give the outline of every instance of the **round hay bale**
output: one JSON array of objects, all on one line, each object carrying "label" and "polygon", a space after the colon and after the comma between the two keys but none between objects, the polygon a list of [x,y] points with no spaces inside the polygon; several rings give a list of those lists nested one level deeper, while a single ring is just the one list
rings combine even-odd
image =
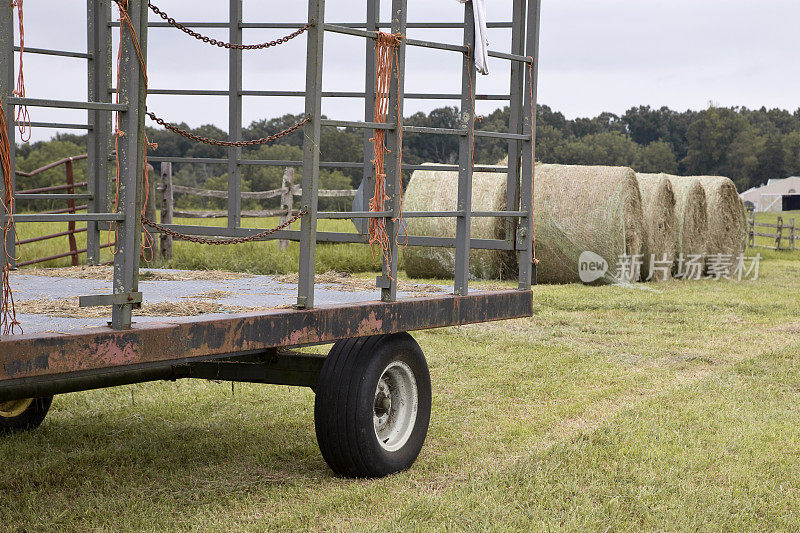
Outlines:
[{"label": "round hay bale", "polygon": [[668,176],[673,188],[676,200],[676,252],[686,260],[699,256],[701,265],[705,262],[708,228],[707,203],[705,192],[699,181],[695,178],[688,177]]},{"label": "round hay bale", "polygon": [[[418,170],[413,173],[404,195],[403,211],[457,211],[458,172]],[[454,274],[455,248],[441,248],[409,246],[403,249],[401,266],[411,278],[452,278]],[[473,177],[472,211],[497,211],[506,209],[506,173],[475,172]],[[515,268],[515,255],[512,251],[482,250],[472,249],[470,255],[470,275],[477,279],[507,279]],[[455,238],[456,234],[456,218],[409,218],[405,219],[408,235]],[[501,218],[471,218],[471,237],[481,239],[506,239],[506,221]]]},{"label": "round hay bale", "polygon": [[[640,191],[634,170],[623,167],[544,165],[536,166],[534,194],[537,270],[537,282],[542,283],[563,283],[582,282],[579,267],[582,254],[589,251],[601,257],[608,264],[608,271],[594,282],[601,283],[619,282],[618,262],[620,255],[633,256],[641,255],[645,239]],[[630,270],[625,277],[636,274]]]},{"label": "round hay bale", "polygon": [[672,268],[655,268],[654,260],[663,264],[674,264],[676,253],[676,241],[675,237],[676,221],[675,216],[676,198],[670,181],[665,174],[636,174],[641,194],[645,228],[647,236],[643,250],[642,280],[663,281],[672,278]]},{"label": "round hay bale", "polygon": [[717,176],[696,176],[706,194],[708,227],[707,246],[707,256],[720,255],[737,257],[745,252],[748,232],[746,210],[734,183],[729,178]]}]

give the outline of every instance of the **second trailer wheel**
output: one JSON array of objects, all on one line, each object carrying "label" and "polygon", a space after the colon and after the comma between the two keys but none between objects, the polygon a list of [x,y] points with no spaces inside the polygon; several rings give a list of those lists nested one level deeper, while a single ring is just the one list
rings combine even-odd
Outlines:
[{"label": "second trailer wheel", "polygon": [[10,401],[0,402],[0,435],[5,434],[36,429],[44,420],[52,404],[53,396],[44,398],[16,400]]}]

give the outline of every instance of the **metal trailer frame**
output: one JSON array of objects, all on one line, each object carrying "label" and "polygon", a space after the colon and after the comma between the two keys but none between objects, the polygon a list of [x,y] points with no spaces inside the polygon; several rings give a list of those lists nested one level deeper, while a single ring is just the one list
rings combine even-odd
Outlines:
[{"label": "metal trailer frame", "polygon": [[[27,48],[25,52],[86,59],[89,102],[20,98],[12,95],[15,53],[12,8],[0,11],[0,54],[6,67],[0,70],[0,93],[6,106],[13,159],[15,106],[87,109],[87,124],[33,123],[33,127],[65,128],[88,131],[89,211],[85,214],[17,214],[16,222],[55,221],[86,221],[88,225],[88,263],[98,264],[102,231],[117,223],[119,249],[114,262],[113,295],[85,298],[84,304],[113,306],[110,328],[86,329],[78,334],[34,334],[0,338],[0,400],[7,401],[145,381],[191,377],[310,386],[316,386],[323,358],[285,350],[350,338],[528,316],[532,315],[533,251],[533,179],[535,127],[531,106],[535,106],[541,0],[513,0],[513,21],[489,23],[489,27],[511,29],[511,53],[490,51],[488,56],[511,61],[510,94],[475,94],[474,35],[472,3],[464,3],[464,23],[408,23],[407,0],[391,0],[390,19],[382,21],[380,0],[367,0],[365,23],[325,23],[325,0],[308,0],[308,20],[301,23],[245,22],[242,18],[242,0],[230,0],[230,20],[220,23],[185,22],[186,27],[228,29],[231,43],[242,43],[244,30],[255,28],[299,28],[309,22],[305,92],[244,90],[242,80],[242,50],[229,50],[229,91],[146,89],[131,33],[126,31],[120,45],[119,87],[113,87],[112,32],[120,23],[112,18],[113,0],[87,0],[87,53]],[[225,96],[229,101],[229,140],[242,140],[242,101],[244,97],[303,97],[305,102],[303,161],[244,160],[240,148],[229,148],[227,159],[148,157],[151,162],[220,164],[227,166],[229,179],[227,228],[168,224],[170,228],[192,236],[247,237],[261,230],[241,228],[241,167],[245,165],[303,167],[301,230],[282,230],[266,238],[300,242],[299,282],[296,308],[162,324],[131,324],[131,310],[139,303],[138,276],[142,229],[139,215],[142,201],[145,112],[147,94]],[[367,233],[318,232],[317,220],[384,218],[388,233],[393,236],[400,207],[400,164],[397,155],[402,132],[460,136],[458,165],[425,165],[426,170],[458,170],[458,208],[451,212],[405,212],[404,217],[456,217],[456,238],[409,236],[408,246],[455,247],[455,278],[453,295],[397,300],[397,261],[384,262],[377,281],[382,301],[340,306],[314,306],[315,249],[317,243],[367,243]],[[386,186],[387,212],[321,212],[316,208],[320,168],[363,168],[365,184],[362,205],[368,205],[370,190],[374,190],[371,134],[377,127],[387,131]],[[463,45],[403,38],[392,80],[387,124],[373,123],[375,70],[373,47],[378,30],[404,34],[415,28],[463,28]],[[471,152],[475,138],[505,138],[509,154],[507,211],[472,212],[472,172],[491,169],[473,165]],[[449,51],[462,56],[462,88],[459,94],[404,92],[405,49],[410,46]],[[366,39],[366,82],[364,92],[322,91],[324,35],[329,32]],[[519,281],[517,291],[469,292],[469,257],[471,249],[513,250],[519,254]],[[406,99],[458,99],[461,110],[461,125],[457,130],[396,125]],[[364,162],[321,162],[318,147],[322,126],[364,128]],[[508,101],[512,110],[509,132],[475,131],[474,100]],[[364,121],[327,120],[321,117],[322,98],[357,98],[365,101]],[[119,111],[120,127],[126,133],[119,141],[119,208],[113,213],[108,203],[113,143],[112,114]],[[148,29],[170,26],[164,22],[148,22],[148,1],[129,0],[129,14],[146,58]],[[506,240],[470,238],[470,224],[472,217],[503,217],[507,222]],[[391,257],[398,258],[397,241],[392,238]],[[10,256],[14,246],[13,238],[6,246]],[[408,171],[424,167],[403,165]]]}]

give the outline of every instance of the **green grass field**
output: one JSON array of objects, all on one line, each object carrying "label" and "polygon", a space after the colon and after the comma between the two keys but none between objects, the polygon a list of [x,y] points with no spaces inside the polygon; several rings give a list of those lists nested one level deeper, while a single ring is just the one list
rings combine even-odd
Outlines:
[{"label": "green grass field", "polygon": [[190,531],[344,530],[348,531],[543,530],[603,531],[614,530],[797,530],[800,526],[800,267],[800,253],[761,251],[764,259],[758,281],[695,281],[625,287],[543,286],[535,289],[535,315],[527,319],[415,333],[429,360],[434,390],[432,423],[425,448],[411,471],[380,480],[356,481],[333,478],[319,454],[314,435],[312,391],[286,387],[221,384],[207,381],[147,384],[59,396],[40,430],[0,441],[0,530],[11,531]]}]

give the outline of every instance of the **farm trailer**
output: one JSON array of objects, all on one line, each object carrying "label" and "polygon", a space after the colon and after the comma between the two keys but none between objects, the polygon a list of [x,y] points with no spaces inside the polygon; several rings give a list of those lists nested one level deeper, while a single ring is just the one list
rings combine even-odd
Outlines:
[{"label": "farm trailer", "polygon": [[[231,0],[228,22],[179,23],[143,0],[90,0],[87,4],[87,53],[25,47],[25,53],[82,58],[88,63],[88,101],[84,102],[25,98],[13,93],[15,42],[13,8],[4,8],[0,22],[0,49],[5,67],[0,72],[0,93],[8,120],[12,169],[15,143],[15,107],[22,106],[87,110],[87,124],[32,123],[32,127],[71,128],[88,131],[89,210],[84,214],[15,214],[14,223],[49,221],[87,221],[89,263],[98,263],[101,234],[114,223],[117,235],[112,294],[81,297],[81,306],[110,306],[112,316],[108,326],[64,333],[32,332],[0,338],[0,431],[32,430],[44,420],[53,395],[150,381],[195,378],[311,387],[315,392],[315,429],[323,457],[337,475],[375,478],[411,467],[421,449],[430,419],[431,385],[425,357],[409,331],[531,316],[534,277],[532,196],[540,0],[511,0],[511,21],[488,23],[510,35],[510,52],[488,51],[489,57],[510,62],[509,94],[476,94],[475,33],[472,2],[465,2],[463,22],[407,22],[407,0],[392,0],[386,23],[378,0],[366,1],[366,22],[325,23],[325,0],[308,1],[308,20],[297,23],[244,22],[241,0]],[[146,144],[144,132],[147,94],[226,96],[230,121],[226,159],[149,157],[150,162],[219,164],[228,170],[228,227],[164,224],[155,230],[185,239],[239,241],[246,239],[300,241],[298,296],[292,307],[253,313],[199,316],[167,322],[132,322],[132,310],[141,304],[139,277],[143,217],[141,211]],[[404,217],[456,218],[454,238],[408,236],[406,245],[455,248],[453,293],[415,298],[397,298],[397,269],[401,172],[423,167],[401,164],[402,133],[458,136],[458,165],[425,165],[424,169],[459,171],[457,210],[403,213]],[[381,300],[329,305],[315,301],[315,253],[317,243],[369,243],[368,228],[353,233],[317,231],[318,219],[379,220],[391,237],[382,256],[382,273],[376,280]],[[160,89],[146,87],[148,30],[167,27],[229,49],[229,91]],[[242,100],[246,97],[304,98],[303,161],[254,160],[242,158]],[[244,164],[302,168],[302,212],[299,231],[288,227],[272,232],[241,226],[241,171]],[[242,55],[251,51],[242,44],[245,29],[294,29],[307,34],[305,91],[246,90],[243,86]],[[364,194],[360,205],[368,206],[375,187],[375,132],[385,135],[385,204],[382,211],[321,212],[316,208],[320,168],[363,168]],[[509,151],[507,211],[472,212],[472,171],[487,170],[472,161],[475,138],[505,139]],[[364,92],[322,91],[324,36],[330,32],[367,40]],[[461,66],[461,93],[405,93],[406,47],[451,52]],[[519,255],[518,289],[482,292],[468,290],[470,249],[513,250]],[[402,124],[404,99],[454,100],[460,103],[461,125],[455,129],[415,127]],[[321,161],[319,148],[321,127],[346,127],[364,129],[364,162]],[[475,130],[474,100],[506,101],[511,108],[509,132]],[[364,120],[345,121],[322,118],[324,99],[359,98],[364,101]],[[506,239],[471,239],[470,225],[472,217],[501,217],[507,221]],[[375,42],[386,37],[383,28],[400,37],[388,75],[376,64]],[[463,42],[454,44],[409,38],[409,30],[463,29]],[[230,44],[218,43],[199,34],[205,28],[228,29]],[[335,342],[326,358],[303,352],[304,347]],[[108,199],[117,165],[119,178],[117,209],[110,208]],[[375,107],[388,98],[385,121],[376,121]],[[118,67],[116,72],[112,32],[120,31]],[[14,241],[6,242],[6,260],[13,263]],[[391,83],[378,95],[376,75]],[[112,122],[115,113],[123,136],[116,138]],[[148,21],[149,9],[165,21]]]}]

